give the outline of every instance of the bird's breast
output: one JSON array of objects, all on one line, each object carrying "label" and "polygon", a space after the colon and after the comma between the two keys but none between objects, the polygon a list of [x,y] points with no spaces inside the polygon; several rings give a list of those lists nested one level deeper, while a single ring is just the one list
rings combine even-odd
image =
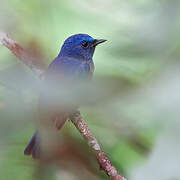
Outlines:
[{"label": "bird's breast", "polygon": [[87,78],[89,78],[87,79],[92,78],[94,70],[94,65],[92,61],[88,62],[83,62],[80,66],[80,76],[82,77]]}]

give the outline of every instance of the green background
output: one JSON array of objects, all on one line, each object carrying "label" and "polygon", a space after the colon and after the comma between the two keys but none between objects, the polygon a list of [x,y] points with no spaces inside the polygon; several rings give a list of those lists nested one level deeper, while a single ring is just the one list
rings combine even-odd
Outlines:
[{"label": "green background", "polygon": [[[178,170],[179,163],[177,150],[180,149],[178,142],[179,134],[179,79],[179,66],[180,46],[179,1],[158,0],[124,0],[120,1],[116,0],[109,1],[95,0],[88,1],[84,0],[28,0],[0,0],[0,31],[7,32],[10,36],[24,47],[42,59],[48,64],[57,56],[64,41],[68,36],[78,33],[86,33],[95,38],[107,39],[108,41],[97,48],[94,56],[95,68],[94,80],[101,88],[99,93],[104,95],[99,102],[81,107],[81,111],[89,126],[101,144],[102,148],[119,172],[128,178],[134,180],[154,179],[163,180],[172,180],[180,178]],[[10,180],[55,179],[109,179],[104,173],[99,171],[95,158],[85,142],[71,123],[67,122],[59,136],[62,140],[63,146],[74,147],[72,159],[64,159],[55,165],[50,163],[43,167],[29,157],[23,156],[23,151],[34,131],[35,124],[38,94],[35,90],[37,77],[5,47],[0,47],[0,179]],[[69,150],[64,156],[69,156]]]}]

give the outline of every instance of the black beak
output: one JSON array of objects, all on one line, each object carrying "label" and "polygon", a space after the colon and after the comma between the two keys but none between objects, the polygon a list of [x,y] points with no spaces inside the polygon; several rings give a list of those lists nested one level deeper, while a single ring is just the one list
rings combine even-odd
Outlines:
[{"label": "black beak", "polygon": [[92,46],[95,47],[100,44],[106,42],[108,40],[100,39],[95,39],[95,41],[94,41]]}]

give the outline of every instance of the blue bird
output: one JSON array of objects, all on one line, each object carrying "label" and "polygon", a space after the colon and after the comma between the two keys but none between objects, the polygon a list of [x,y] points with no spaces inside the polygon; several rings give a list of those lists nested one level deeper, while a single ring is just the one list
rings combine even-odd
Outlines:
[{"label": "blue bird", "polygon": [[[78,80],[82,79],[86,81],[90,80],[92,78],[94,70],[93,56],[96,46],[106,41],[107,40],[101,39],[95,39],[90,36],[86,34],[76,34],[66,39],[61,49],[59,54],[53,61],[49,66],[47,70],[44,75],[44,79],[46,83],[54,89],[58,90],[58,86],[55,87],[58,83],[62,86],[71,87],[69,86],[73,81],[78,82]],[[40,108],[43,113],[48,112],[42,117],[48,120],[51,119],[55,122],[57,130],[60,130],[63,125],[71,113],[79,107],[76,105],[71,107],[58,107],[58,109],[50,103],[48,103],[58,99],[52,95],[52,91],[48,96],[48,89],[40,98]],[[39,133],[40,132],[36,131],[24,151],[24,155],[32,155],[33,158],[40,158],[40,138]],[[41,106],[45,106],[46,103],[47,107],[42,110]],[[54,105],[58,105],[55,102]],[[50,111],[50,106],[52,106]],[[56,94],[55,90],[54,94]]]}]

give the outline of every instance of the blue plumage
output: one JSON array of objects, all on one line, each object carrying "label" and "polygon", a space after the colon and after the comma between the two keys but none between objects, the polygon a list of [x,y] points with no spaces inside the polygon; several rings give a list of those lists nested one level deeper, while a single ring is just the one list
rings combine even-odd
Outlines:
[{"label": "blue plumage", "polygon": [[[82,80],[80,79],[87,80],[91,79],[94,71],[93,55],[97,45],[106,41],[101,39],[99,40],[95,39],[90,36],[86,34],[77,34],[72,36],[65,40],[65,41],[58,56],[54,60],[49,66],[44,76],[46,83],[53,82],[54,84],[67,83],[67,84],[72,82],[75,80]],[[76,109],[72,108],[70,109],[62,108],[56,112],[54,111],[51,113],[48,112],[49,119],[56,119],[56,126],[58,130],[62,127],[71,112]],[[37,131],[24,151],[24,155],[28,155],[32,154],[33,158],[40,158],[40,153],[39,134]],[[49,100],[46,93],[45,97],[41,95],[41,102],[40,106],[46,104]],[[44,112],[48,110],[46,109]]]}]

